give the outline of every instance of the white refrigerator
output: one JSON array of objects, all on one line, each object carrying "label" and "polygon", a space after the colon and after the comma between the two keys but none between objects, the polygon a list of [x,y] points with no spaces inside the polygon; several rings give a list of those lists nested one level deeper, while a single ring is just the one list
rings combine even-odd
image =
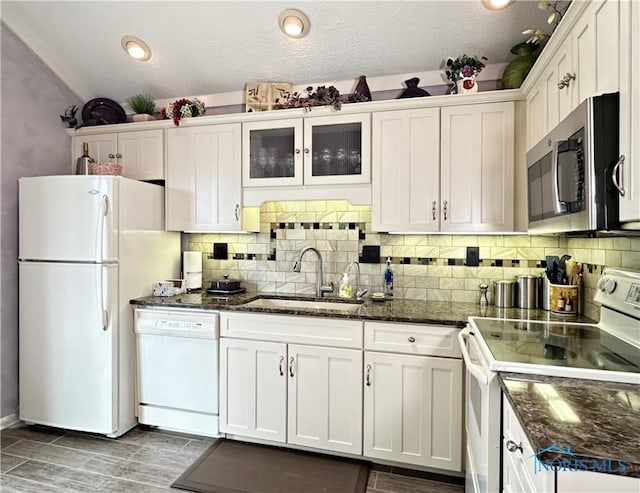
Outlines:
[{"label": "white refrigerator", "polygon": [[133,317],[129,299],[151,295],[153,281],[176,278],[180,270],[180,233],[164,232],[164,187],[115,176],[49,176],[19,179],[19,416],[22,421],[118,437],[136,425],[135,406],[135,357]]}]

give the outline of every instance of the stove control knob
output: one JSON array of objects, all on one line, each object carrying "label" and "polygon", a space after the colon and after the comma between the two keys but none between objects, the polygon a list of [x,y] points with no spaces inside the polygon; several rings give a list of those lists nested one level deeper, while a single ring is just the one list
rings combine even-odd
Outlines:
[{"label": "stove control knob", "polygon": [[601,291],[601,292],[605,292],[605,285],[608,280],[608,278],[600,278],[597,284],[597,289]]},{"label": "stove control knob", "polygon": [[604,289],[608,294],[612,294],[615,290],[617,286],[617,282],[613,279],[607,279],[604,284]]}]

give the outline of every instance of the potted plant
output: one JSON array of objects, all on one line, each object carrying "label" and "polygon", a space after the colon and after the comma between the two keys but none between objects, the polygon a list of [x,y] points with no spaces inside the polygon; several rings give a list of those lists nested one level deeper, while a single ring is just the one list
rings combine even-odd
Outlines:
[{"label": "potted plant", "polygon": [[153,120],[157,119],[153,115],[156,110],[156,106],[154,98],[147,94],[138,94],[133,96],[128,100],[128,104],[135,113],[132,117],[133,121],[144,121]]},{"label": "potted plant", "polygon": [[182,98],[166,105],[161,111],[162,118],[173,119],[174,125],[179,126],[180,119],[205,115],[205,103],[197,98],[193,98],[192,100]]},{"label": "potted plant", "polygon": [[485,66],[484,61],[488,59],[483,56],[479,58],[475,56],[469,56],[465,54],[454,59],[448,58],[446,64],[447,69],[445,71],[447,77],[454,85],[452,89],[452,93],[457,94],[477,92],[478,90],[477,84],[475,79]]}]

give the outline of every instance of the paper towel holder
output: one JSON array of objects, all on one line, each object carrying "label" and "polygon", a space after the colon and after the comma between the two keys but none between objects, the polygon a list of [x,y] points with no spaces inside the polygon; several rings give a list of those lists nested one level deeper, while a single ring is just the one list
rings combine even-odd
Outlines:
[{"label": "paper towel holder", "polygon": [[200,289],[202,288],[202,252],[198,251],[183,251],[183,276],[185,280],[185,287],[188,292]]}]

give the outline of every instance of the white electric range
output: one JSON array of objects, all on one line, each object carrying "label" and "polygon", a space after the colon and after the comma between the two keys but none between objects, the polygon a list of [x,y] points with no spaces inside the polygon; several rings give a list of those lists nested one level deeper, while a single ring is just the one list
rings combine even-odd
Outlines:
[{"label": "white electric range", "polygon": [[470,317],[467,327],[459,333],[459,340],[466,367],[466,413],[467,455],[466,493],[485,493],[498,491],[499,481],[500,420],[496,418],[500,408],[500,389],[495,372],[509,372],[640,384],[640,272],[619,269],[605,268],[600,278],[594,300],[602,305],[600,322],[596,324],[585,324],[566,321],[536,321]]}]

